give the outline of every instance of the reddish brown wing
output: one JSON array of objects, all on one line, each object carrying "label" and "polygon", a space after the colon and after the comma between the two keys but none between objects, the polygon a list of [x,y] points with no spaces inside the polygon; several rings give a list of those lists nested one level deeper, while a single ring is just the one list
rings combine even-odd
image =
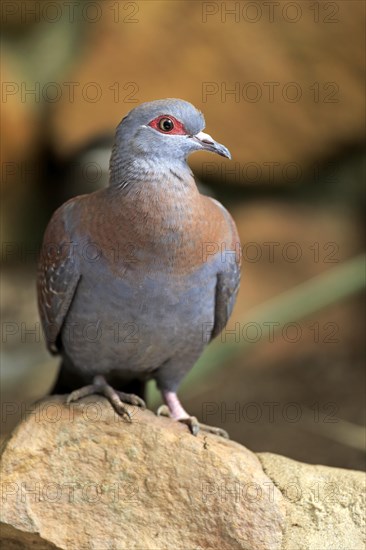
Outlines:
[{"label": "reddish brown wing", "polygon": [[76,243],[72,241],[72,237],[68,228],[68,221],[71,216],[74,205],[75,198],[66,203],[56,211],[50,221],[45,233],[39,261],[37,286],[39,311],[48,348],[53,355],[59,352],[58,342],[60,331],[65,319],[80,279],[79,264]]}]

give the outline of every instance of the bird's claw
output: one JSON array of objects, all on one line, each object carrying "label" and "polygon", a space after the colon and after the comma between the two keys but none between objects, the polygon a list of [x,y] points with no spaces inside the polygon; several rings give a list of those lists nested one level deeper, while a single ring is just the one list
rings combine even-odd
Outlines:
[{"label": "bird's claw", "polygon": [[[189,416],[184,418],[178,419],[178,421],[188,426],[192,435],[196,436],[201,431],[209,433],[222,437],[226,439],[230,439],[229,435],[226,431],[221,428],[216,427],[207,425],[199,422],[195,416]],[[157,411],[157,415],[162,416],[171,417],[169,409],[166,405],[161,405]]]},{"label": "bird's claw", "polygon": [[196,417],[192,416],[190,416],[186,418],[179,419],[179,423],[180,422],[187,425],[191,431],[192,435],[197,436],[200,430],[200,425]]},{"label": "bird's claw", "polygon": [[138,396],[134,394],[130,394],[115,390],[122,402],[130,404],[141,408],[142,409],[146,409],[146,404],[144,400]]},{"label": "bird's claw", "polygon": [[129,394],[115,390],[105,381],[103,377],[99,376],[94,379],[93,384],[80,388],[72,392],[67,398],[67,404],[77,401],[82,398],[90,395],[97,394],[106,397],[116,412],[122,417],[125,417],[130,423],[132,420],[132,416],[125,404],[125,403],[143,408],[147,408],[145,402],[139,397],[133,394]]},{"label": "bird's claw", "polygon": [[156,416],[162,416],[171,417],[169,409],[166,405],[161,405],[157,410],[156,414],[158,415]]},{"label": "bird's claw", "polygon": [[199,422],[195,416],[190,416],[186,418],[179,419],[179,422],[186,424],[189,428],[192,434],[195,436],[201,431],[213,434],[226,439],[230,439],[228,432],[221,428],[204,424]]}]

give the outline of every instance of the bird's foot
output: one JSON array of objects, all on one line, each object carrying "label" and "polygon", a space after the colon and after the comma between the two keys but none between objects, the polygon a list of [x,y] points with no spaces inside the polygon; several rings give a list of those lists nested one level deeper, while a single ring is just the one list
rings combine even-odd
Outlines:
[{"label": "bird's foot", "polygon": [[96,376],[93,381],[93,384],[85,386],[74,391],[67,397],[67,404],[69,404],[87,396],[97,394],[106,397],[114,409],[120,416],[125,417],[130,421],[132,420],[131,414],[125,404],[129,404],[143,408],[147,408],[145,402],[137,395],[125,393],[121,391],[116,390],[108,384],[103,376]]},{"label": "bird's foot", "polygon": [[[207,432],[230,440],[229,434],[224,430],[220,428],[204,424],[199,422],[196,417],[192,416],[186,416],[188,417],[177,418],[176,420],[187,425],[194,436],[195,436],[201,431]],[[166,416],[172,418],[169,408],[165,405],[161,405],[157,411],[157,416]]]},{"label": "bird's foot", "polygon": [[209,433],[222,437],[226,439],[230,439],[229,435],[227,431],[221,428],[204,424],[198,421],[196,417],[192,416],[188,416],[190,417],[179,419],[178,421],[187,425],[193,435],[197,435],[199,431],[203,431]]}]

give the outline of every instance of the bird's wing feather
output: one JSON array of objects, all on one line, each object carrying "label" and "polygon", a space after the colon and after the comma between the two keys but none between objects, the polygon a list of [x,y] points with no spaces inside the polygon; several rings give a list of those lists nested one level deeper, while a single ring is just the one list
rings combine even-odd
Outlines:
[{"label": "bird's wing feather", "polygon": [[79,266],[79,262],[70,230],[70,219],[75,199],[66,203],[56,211],[50,221],[45,233],[38,268],[38,279],[37,283],[39,311],[48,348],[52,354],[56,354],[60,351],[58,342],[61,329],[74,296],[81,276]]},{"label": "bird's wing feather", "polygon": [[215,199],[210,199],[221,208],[222,214],[227,221],[228,229],[228,238],[226,242],[227,248],[221,260],[221,268],[217,275],[217,279],[215,299],[215,311],[214,326],[211,335],[211,340],[217,336],[225,327],[232,312],[236,299],[240,284],[241,268],[241,253],[239,236],[236,227],[235,223],[228,211]]}]

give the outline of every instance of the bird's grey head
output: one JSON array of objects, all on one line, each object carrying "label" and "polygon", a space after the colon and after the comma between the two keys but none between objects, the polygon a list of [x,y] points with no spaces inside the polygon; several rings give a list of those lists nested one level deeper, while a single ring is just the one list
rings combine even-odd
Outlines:
[{"label": "bird's grey head", "polygon": [[204,150],[213,152],[230,159],[230,154],[227,148],[217,142],[207,134],[202,131],[205,126],[205,121],[201,112],[188,102],[180,99],[164,99],[141,104],[132,110],[125,116],[117,127],[115,141],[111,161],[111,179],[113,169],[125,167],[133,163],[137,166],[139,162],[164,164],[185,163],[189,154],[195,151]]}]

